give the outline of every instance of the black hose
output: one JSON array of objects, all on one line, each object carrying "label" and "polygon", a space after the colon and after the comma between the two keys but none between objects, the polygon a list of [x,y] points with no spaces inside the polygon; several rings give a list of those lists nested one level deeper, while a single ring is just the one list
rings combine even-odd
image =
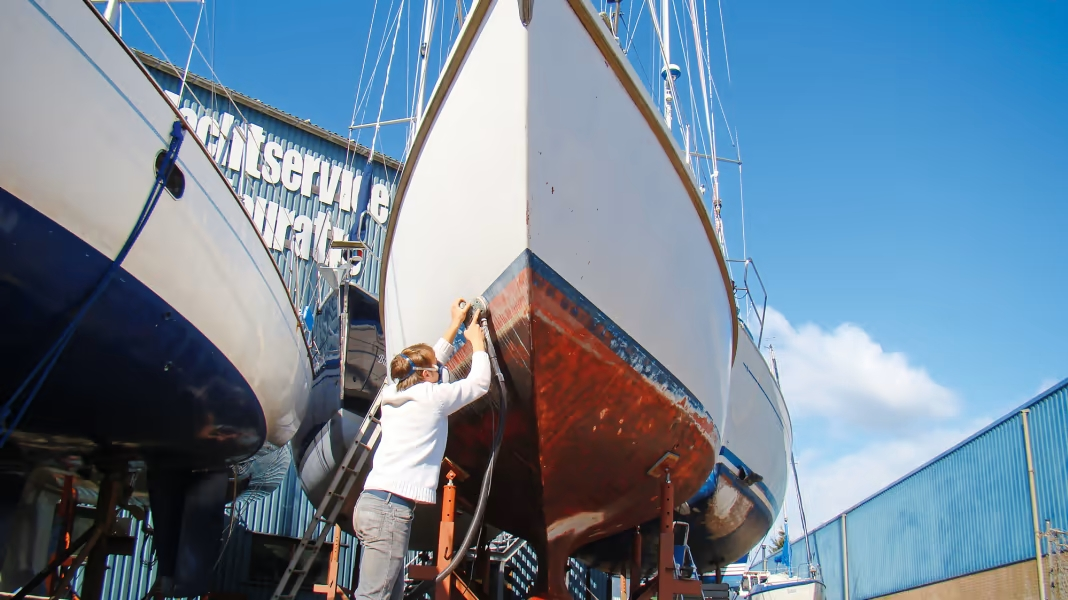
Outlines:
[{"label": "black hose", "polygon": [[492,442],[489,460],[482,483],[477,506],[470,525],[461,544],[454,546],[452,560],[435,578],[435,583],[441,582],[453,572],[461,563],[470,545],[475,532],[481,529],[481,521],[484,514],[486,501],[488,497],[495,463],[504,432],[507,409],[507,389],[494,347],[488,325],[487,318],[482,315],[481,322],[487,341],[487,350],[498,381],[501,395],[501,404],[498,416],[498,425]]}]

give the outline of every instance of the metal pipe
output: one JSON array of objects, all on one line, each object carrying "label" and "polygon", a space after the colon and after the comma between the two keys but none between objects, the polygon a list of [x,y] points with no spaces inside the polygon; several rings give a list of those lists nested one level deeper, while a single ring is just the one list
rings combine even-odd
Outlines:
[{"label": "metal pipe", "polygon": [[844,512],[841,517],[842,543],[843,569],[843,596],[844,600],[849,600],[850,596],[849,583],[848,552],[846,516]]},{"label": "metal pipe", "polygon": [[429,55],[433,37],[434,16],[435,0],[426,0],[424,7],[424,24],[420,47],[418,74],[417,79],[416,102],[415,111],[412,117],[415,125],[410,129],[410,133],[408,146],[410,147],[422,120],[423,115],[426,74],[429,61]]},{"label": "metal pipe", "polygon": [[722,157],[714,156],[709,154],[697,152],[690,152],[690,155],[695,157],[709,159],[714,159],[718,161],[727,162],[740,165],[742,164],[740,160],[738,160]]},{"label": "metal pipe", "polygon": [[[804,509],[799,484],[794,456],[791,450],[790,457],[790,464],[793,472],[796,492],[798,501],[799,509],[803,531],[805,537],[807,556],[807,565],[811,576],[813,576],[812,552]],[[788,539],[784,543],[791,543]]]},{"label": "metal pipe", "polygon": [[353,130],[373,127],[411,122],[414,119],[411,117],[405,117],[396,119],[371,123],[367,123],[358,125],[353,125],[349,127],[349,130]]},{"label": "metal pipe", "polygon": [[1046,600],[1047,598],[1042,561],[1041,540],[1041,533],[1039,527],[1039,522],[1035,478],[1029,428],[1029,421],[1028,417],[1030,409],[1021,409],[1028,473],[1031,507],[1038,579],[1041,600]]}]

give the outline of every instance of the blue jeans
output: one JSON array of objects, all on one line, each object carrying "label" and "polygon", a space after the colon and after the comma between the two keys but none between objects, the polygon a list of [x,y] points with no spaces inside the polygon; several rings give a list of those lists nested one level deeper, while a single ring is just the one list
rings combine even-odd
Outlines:
[{"label": "blue jeans", "polygon": [[404,589],[404,566],[413,517],[413,509],[395,500],[388,502],[365,491],[359,497],[354,510],[354,528],[361,545],[360,574],[356,595],[356,600],[402,600]]}]

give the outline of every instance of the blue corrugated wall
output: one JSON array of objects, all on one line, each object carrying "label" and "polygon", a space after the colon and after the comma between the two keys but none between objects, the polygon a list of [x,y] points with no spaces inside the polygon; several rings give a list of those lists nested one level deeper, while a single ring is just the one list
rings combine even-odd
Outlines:
[{"label": "blue corrugated wall", "polygon": [[[262,127],[265,136],[264,149],[269,141],[279,144],[284,152],[292,150],[300,156],[330,162],[331,170],[346,171],[358,180],[366,163],[366,156],[349,149],[346,140],[329,132],[313,133],[266,113],[275,109],[264,106],[262,111],[243,102],[235,104],[220,86],[210,87],[197,79],[187,82],[178,105],[208,149],[217,148],[216,161],[240,198],[246,196],[254,203],[261,198],[269,207],[272,203],[281,208],[264,208],[260,213],[253,212],[253,220],[264,232],[264,237],[298,308],[307,305],[316,295],[317,274],[315,256],[317,234],[310,238],[312,245],[308,256],[296,256],[290,246],[295,235],[292,229],[279,226],[277,215],[282,211],[293,211],[294,219],[305,217],[310,221],[306,227],[316,226],[324,216],[335,227],[347,233],[357,218],[355,210],[358,181],[352,188],[351,210],[340,207],[340,188],[330,197],[320,191],[327,187],[314,172],[308,174],[314,185],[294,191],[287,189],[282,182],[271,184],[263,176],[253,177],[239,164],[230,163],[230,141],[210,132],[212,118],[218,126],[232,118],[232,127],[238,127],[246,118],[248,123]],[[377,296],[385,227],[365,213],[363,218],[371,253],[362,266],[357,281],[365,290]],[[378,162],[381,156],[377,154],[372,177],[373,183],[383,185],[388,192],[387,214],[391,207],[398,171]],[[181,88],[181,80],[173,73],[155,67],[151,57],[145,57],[149,71],[163,89],[176,95]],[[256,165],[265,172],[262,147]]]},{"label": "blue corrugated wall", "polygon": [[[213,591],[245,594],[249,600],[268,600],[278,581],[253,581],[250,577],[252,544],[255,533],[296,538],[302,537],[304,529],[311,520],[315,509],[300,487],[295,470],[291,465],[286,477],[278,488],[267,497],[250,504],[239,504],[233,528],[222,533],[225,544],[215,572]],[[134,556],[111,556],[108,560],[109,569],[105,582],[103,597],[109,600],[142,600],[148,592],[156,576],[151,547],[151,539],[139,531]],[[350,587],[357,555],[355,538],[342,533],[338,580],[342,586]],[[299,595],[300,600],[322,600],[322,595],[312,594],[309,589]],[[329,546],[322,551],[328,554]]]},{"label": "blue corrugated wall", "polygon": [[[886,595],[1035,558],[1034,538],[1022,416],[1020,410],[1028,409],[1040,529],[1048,520],[1052,528],[1068,529],[1068,380],[1064,381],[860,504],[816,529],[810,536],[818,553],[828,600],[845,600],[844,569],[848,566],[848,599],[859,600]],[[805,543],[803,537],[790,545],[795,561],[805,563]],[[847,560],[842,553],[843,519],[847,538]]]}]

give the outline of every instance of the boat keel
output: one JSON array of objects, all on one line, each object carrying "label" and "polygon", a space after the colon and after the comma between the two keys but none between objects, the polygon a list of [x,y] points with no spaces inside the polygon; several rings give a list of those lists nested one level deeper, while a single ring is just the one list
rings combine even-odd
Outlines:
[{"label": "boat keel", "polygon": [[209,593],[213,568],[221,550],[220,531],[224,530],[228,475],[226,471],[197,472],[170,470],[153,471],[150,467],[148,475],[149,492],[155,533],[154,538],[159,561],[157,580],[155,586],[166,597],[191,597]]}]

